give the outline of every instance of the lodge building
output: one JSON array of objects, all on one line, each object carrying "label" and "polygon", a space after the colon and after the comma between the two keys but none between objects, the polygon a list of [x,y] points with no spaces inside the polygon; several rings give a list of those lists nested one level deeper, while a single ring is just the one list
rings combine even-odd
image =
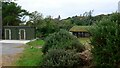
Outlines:
[{"label": "lodge building", "polygon": [[34,27],[26,26],[3,26],[2,31],[2,37],[3,35],[2,39],[7,40],[30,40],[35,39],[35,28]]},{"label": "lodge building", "polygon": [[74,26],[68,31],[73,32],[71,33],[79,38],[80,37],[90,37],[90,32],[89,34],[88,29],[91,27],[89,26]]}]

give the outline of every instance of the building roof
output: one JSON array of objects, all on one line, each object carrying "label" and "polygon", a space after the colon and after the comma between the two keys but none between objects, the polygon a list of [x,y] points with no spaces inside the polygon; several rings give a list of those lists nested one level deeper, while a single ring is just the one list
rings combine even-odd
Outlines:
[{"label": "building roof", "polygon": [[73,32],[88,32],[88,29],[91,27],[89,26],[74,26],[68,31]]},{"label": "building roof", "polygon": [[16,28],[22,27],[23,28],[33,28],[35,27],[27,26],[2,26],[5,27]]}]

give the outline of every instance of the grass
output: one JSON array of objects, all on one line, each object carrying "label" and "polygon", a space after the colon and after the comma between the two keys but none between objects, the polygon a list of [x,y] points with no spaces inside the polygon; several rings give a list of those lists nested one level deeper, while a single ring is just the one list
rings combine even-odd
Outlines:
[{"label": "grass", "polygon": [[72,32],[82,32],[80,31],[84,32],[88,32],[88,29],[92,28],[89,26],[74,26],[69,30]]},{"label": "grass", "polygon": [[79,38],[80,43],[85,44],[86,43],[90,43],[90,39],[88,38]]},{"label": "grass", "polygon": [[41,63],[42,59],[42,52],[40,48],[36,48],[36,46],[40,46],[44,45],[44,41],[42,40],[36,40],[28,43],[27,44],[23,52],[23,53],[17,61],[16,64],[18,66],[37,66]]},{"label": "grass", "polygon": [[[42,53],[41,48],[37,48],[38,46],[41,47],[43,46],[45,42],[42,40],[34,40],[36,41],[32,41],[28,43],[27,44],[25,47],[25,48],[22,54],[18,60],[17,59],[16,65],[19,66],[36,66],[40,65],[40,64],[42,61],[43,56]],[[83,44],[89,43],[90,42],[89,38],[79,38],[80,42]],[[90,45],[85,45],[85,47],[89,49],[90,47]]]},{"label": "grass", "polygon": [[80,43],[82,43],[85,47],[87,50],[91,50],[91,46],[92,47],[89,43],[90,43],[90,39],[88,38],[79,38]]},{"label": "grass", "polygon": [[28,43],[27,44],[31,46],[41,46],[45,43],[44,42],[43,40],[34,40],[36,41],[32,41]]}]

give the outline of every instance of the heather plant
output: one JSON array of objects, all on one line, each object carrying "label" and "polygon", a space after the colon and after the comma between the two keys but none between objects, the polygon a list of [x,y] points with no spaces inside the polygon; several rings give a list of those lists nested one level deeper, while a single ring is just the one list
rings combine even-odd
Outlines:
[{"label": "heather plant", "polygon": [[77,53],[75,52],[77,51],[72,50],[58,49],[51,49],[48,51],[49,52],[45,54],[43,59],[44,61],[42,63],[42,67],[45,68],[50,68],[48,67],[55,68],[74,68],[75,67],[76,68],[84,65],[84,61],[81,59],[79,54]]},{"label": "heather plant", "polygon": [[78,41],[78,39],[67,31],[65,30],[61,30],[58,32],[56,32],[48,36],[45,40],[46,42],[42,49],[42,51],[45,55],[46,52],[48,52],[48,50],[52,48],[53,50],[54,48],[61,49],[66,49],[67,50],[72,49],[70,50],[74,49],[78,52],[82,52],[84,50],[84,46]]}]

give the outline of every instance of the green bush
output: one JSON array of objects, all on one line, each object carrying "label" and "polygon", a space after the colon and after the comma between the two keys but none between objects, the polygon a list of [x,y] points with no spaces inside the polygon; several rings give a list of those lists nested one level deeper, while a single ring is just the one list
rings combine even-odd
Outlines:
[{"label": "green bush", "polygon": [[42,49],[42,51],[45,55],[46,52],[48,52],[48,50],[52,48],[63,49],[75,49],[79,52],[83,51],[84,50],[84,46],[81,44],[80,43],[76,37],[72,35],[68,32],[64,30],[60,30],[59,32],[56,32],[48,36],[45,40],[46,42]]},{"label": "green bush", "polygon": [[[104,68],[102,67],[107,68],[118,68],[118,67],[120,63],[120,25],[117,23],[120,21],[117,21],[118,18],[115,16],[117,14],[115,14],[111,15],[108,19],[105,18],[103,19],[95,25],[94,25],[92,29],[90,29],[90,32],[92,36],[91,43],[94,47],[92,50],[93,55],[93,59],[94,63],[97,68]],[[116,18],[116,21],[115,20]]]},{"label": "green bush", "polygon": [[50,68],[48,67],[55,68],[53,67],[58,68],[71,68],[75,67],[76,68],[81,65],[82,67],[84,65],[83,61],[80,57],[80,55],[75,52],[77,51],[72,50],[58,49],[50,49],[46,55],[45,53],[43,60],[42,67],[47,68],[47,67]]}]

